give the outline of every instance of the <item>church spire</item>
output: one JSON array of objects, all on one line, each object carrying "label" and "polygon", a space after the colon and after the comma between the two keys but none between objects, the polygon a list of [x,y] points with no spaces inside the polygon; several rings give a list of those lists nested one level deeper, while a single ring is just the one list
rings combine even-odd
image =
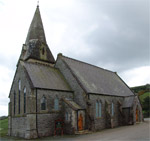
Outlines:
[{"label": "church spire", "polygon": [[27,35],[26,42],[24,43],[28,44],[29,40],[33,39],[37,39],[45,43],[46,45],[46,39],[44,30],[42,21],[40,12],[39,8],[39,4],[37,4],[37,7],[33,18]]},{"label": "church spire", "polygon": [[38,4],[32,21],[28,32],[25,44],[24,43],[23,48],[22,50],[20,59],[25,61],[29,61],[27,60],[32,59],[42,61],[48,62],[54,64],[55,62],[55,60],[47,44],[45,35],[42,21],[39,9],[39,5]]}]

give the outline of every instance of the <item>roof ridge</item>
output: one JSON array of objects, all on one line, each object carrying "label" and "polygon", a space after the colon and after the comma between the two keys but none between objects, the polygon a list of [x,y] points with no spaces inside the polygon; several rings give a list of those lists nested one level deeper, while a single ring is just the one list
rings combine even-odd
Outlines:
[{"label": "roof ridge", "polygon": [[83,63],[90,66],[95,67],[99,69],[101,69],[105,71],[106,71],[113,73],[117,73],[110,70],[102,68],[98,66],[96,66],[92,64],[85,62],[72,58],[71,58],[67,56],[62,55],[62,57],[64,57],[78,62]]}]

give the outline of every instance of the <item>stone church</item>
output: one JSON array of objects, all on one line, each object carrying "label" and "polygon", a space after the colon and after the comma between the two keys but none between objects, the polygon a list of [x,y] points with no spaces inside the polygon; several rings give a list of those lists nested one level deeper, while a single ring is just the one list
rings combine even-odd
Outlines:
[{"label": "stone church", "polygon": [[93,132],[107,128],[111,128],[119,126],[134,124],[143,120],[141,105],[138,98],[130,89],[127,85],[116,73],[72,58],[67,57],[59,53],[56,60],[54,58],[52,53],[47,44],[39,8],[39,6],[37,6],[35,13],[28,32],[25,44],[23,44],[21,54],[17,64],[16,70],[9,95],[10,100],[9,105],[9,127],[8,134],[11,136],[16,136],[28,139],[46,136],[51,136],[59,134],[76,134],[85,131],[91,131]]}]

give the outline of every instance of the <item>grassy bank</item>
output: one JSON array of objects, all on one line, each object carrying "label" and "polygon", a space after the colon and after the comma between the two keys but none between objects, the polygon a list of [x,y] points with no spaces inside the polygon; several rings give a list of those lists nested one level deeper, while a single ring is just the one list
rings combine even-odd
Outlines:
[{"label": "grassy bank", "polygon": [[7,135],[8,131],[8,118],[5,119],[1,120],[0,121],[0,137],[3,137]]}]

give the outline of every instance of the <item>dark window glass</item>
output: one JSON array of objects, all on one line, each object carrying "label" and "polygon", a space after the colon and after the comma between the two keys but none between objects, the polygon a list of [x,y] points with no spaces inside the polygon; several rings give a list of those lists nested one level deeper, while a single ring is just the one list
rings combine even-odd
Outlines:
[{"label": "dark window glass", "polygon": [[24,113],[26,113],[26,88],[24,88]]},{"label": "dark window glass", "polygon": [[96,117],[98,117],[98,102],[96,102]]},{"label": "dark window glass", "polygon": [[112,107],[111,109],[112,111],[111,112],[113,117],[114,115],[114,103],[112,103]]},{"label": "dark window glass", "polygon": [[21,80],[19,80],[19,86],[18,99],[18,114],[20,114],[20,100],[21,88]]},{"label": "dark window glass", "polygon": [[45,51],[44,46],[42,49],[42,55],[44,55]]},{"label": "dark window glass", "polygon": [[41,100],[41,110],[46,110],[46,98],[43,96]]}]

